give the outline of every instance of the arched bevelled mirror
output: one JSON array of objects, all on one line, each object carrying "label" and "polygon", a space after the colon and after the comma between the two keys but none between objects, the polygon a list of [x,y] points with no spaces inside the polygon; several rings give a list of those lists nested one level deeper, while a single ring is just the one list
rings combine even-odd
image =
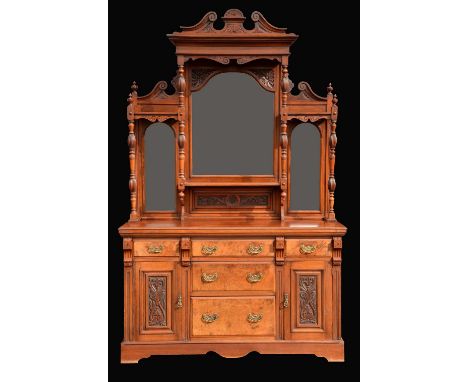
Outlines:
[{"label": "arched bevelled mirror", "polygon": [[320,131],[314,124],[308,123],[301,123],[292,129],[291,140],[291,154],[290,177],[290,210],[297,211],[309,211],[320,210]]},{"label": "arched bevelled mirror", "polygon": [[230,72],[216,75],[200,90],[192,93],[192,175],[273,175],[274,121],[274,93],[266,90],[259,85],[256,80],[246,73]]},{"label": "arched bevelled mirror", "polygon": [[144,140],[145,170],[145,205],[146,211],[176,211],[175,171],[175,138],[171,127],[164,123],[154,123],[146,129]]}]

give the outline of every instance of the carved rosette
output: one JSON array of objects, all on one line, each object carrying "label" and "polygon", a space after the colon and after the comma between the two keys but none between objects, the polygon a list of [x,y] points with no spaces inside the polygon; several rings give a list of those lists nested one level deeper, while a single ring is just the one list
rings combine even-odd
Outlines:
[{"label": "carved rosette", "polygon": [[334,202],[334,194],[336,187],[336,183],[334,174],[335,162],[335,150],[337,142],[336,129],[336,124],[338,112],[338,108],[337,104],[338,100],[335,93],[332,102],[331,129],[329,141],[329,163],[330,171],[328,183],[329,197],[329,207],[328,216],[327,220],[331,221],[335,221]]},{"label": "carved rosette", "polygon": [[130,195],[130,203],[131,209],[130,216],[130,220],[138,220],[138,216],[136,206],[137,183],[135,171],[136,146],[135,127],[135,117],[134,113],[138,95],[137,92],[138,87],[135,81],[131,87],[132,92],[129,94],[127,112],[129,131],[128,141],[129,151],[130,173],[129,185]]},{"label": "carved rosette", "polygon": [[177,186],[180,206],[180,216],[183,220],[185,209],[184,205],[185,203],[185,196],[184,192],[185,188],[185,106],[184,101],[186,86],[184,71],[184,65],[179,65],[177,75],[174,81],[174,85],[178,93],[178,110],[179,132],[178,138],[179,158],[179,170]]}]

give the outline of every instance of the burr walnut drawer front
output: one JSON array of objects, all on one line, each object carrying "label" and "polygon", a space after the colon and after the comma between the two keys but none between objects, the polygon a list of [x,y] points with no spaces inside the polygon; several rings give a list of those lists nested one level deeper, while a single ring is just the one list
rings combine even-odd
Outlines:
[{"label": "burr walnut drawer front", "polygon": [[274,257],[274,248],[272,239],[251,240],[247,239],[231,240],[210,240],[194,239],[192,242],[192,257],[240,257],[238,256],[246,257]]},{"label": "burr walnut drawer front", "polygon": [[275,285],[275,269],[273,264],[259,263],[240,264],[238,263],[194,263],[192,266],[192,291],[264,291],[273,292]]},{"label": "burr walnut drawer front", "polygon": [[138,257],[139,256],[179,256],[179,240],[175,239],[162,239],[140,240],[138,239],[134,241],[134,255]]},{"label": "burr walnut drawer front", "polygon": [[329,239],[309,239],[286,239],[286,243],[285,250],[286,255],[290,257],[304,257],[327,256],[331,256],[330,246],[331,240]]},{"label": "burr walnut drawer front", "polygon": [[269,336],[273,337],[275,334],[275,300],[273,296],[268,297],[214,297],[210,298],[200,297],[192,297],[192,336]]}]

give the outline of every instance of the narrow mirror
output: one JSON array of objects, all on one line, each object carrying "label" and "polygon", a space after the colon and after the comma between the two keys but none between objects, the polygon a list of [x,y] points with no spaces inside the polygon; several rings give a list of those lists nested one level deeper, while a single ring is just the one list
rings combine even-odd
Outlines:
[{"label": "narrow mirror", "polygon": [[301,123],[292,130],[291,145],[290,188],[290,210],[320,210],[320,133],[317,127],[310,123]]},{"label": "narrow mirror", "polygon": [[144,143],[145,171],[145,203],[146,211],[175,211],[176,207],[175,172],[175,138],[171,127],[163,123],[154,123],[148,127],[145,133]]}]

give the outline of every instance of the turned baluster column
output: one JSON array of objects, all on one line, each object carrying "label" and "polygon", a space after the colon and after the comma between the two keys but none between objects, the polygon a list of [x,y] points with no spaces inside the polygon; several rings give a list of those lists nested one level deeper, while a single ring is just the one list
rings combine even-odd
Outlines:
[{"label": "turned baluster column", "polygon": [[130,195],[130,203],[131,209],[130,216],[130,220],[138,220],[138,215],[136,206],[137,198],[137,183],[135,171],[136,146],[135,127],[135,120],[134,115],[135,105],[137,101],[137,91],[138,87],[135,81],[134,81],[131,87],[132,92],[129,94],[127,110],[127,115],[129,131],[128,141],[129,151],[130,173],[129,185]]},{"label": "turned baluster column", "polygon": [[280,138],[281,154],[281,178],[280,182],[281,190],[281,220],[284,220],[286,206],[287,194],[287,150],[288,146],[287,123],[288,116],[287,105],[287,101],[288,93],[290,89],[290,81],[288,75],[288,70],[287,65],[282,65],[282,72],[281,89],[282,93],[281,102],[281,134]]},{"label": "turned baluster column", "polygon": [[[335,221],[334,202],[335,200],[334,195],[336,184],[334,173],[335,163],[335,150],[337,142],[336,129],[336,124],[338,113],[338,108],[337,104],[338,100],[336,94],[333,96],[332,103],[331,128],[329,142],[329,168],[330,166],[329,175],[328,185],[329,195],[329,205],[328,216],[327,220],[331,221]],[[330,94],[332,90],[331,85],[330,85],[328,89]]]},{"label": "turned baluster column", "polygon": [[178,112],[179,132],[178,137],[179,159],[179,168],[177,186],[178,194],[180,205],[180,218],[184,220],[185,208],[184,206],[185,202],[185,193],[184,195],[185,187],[185,95],[186,83],[184,73],[184,66],[182,60],[182,64],[179,64],[176,78],[174,84],[178,93]]}]

